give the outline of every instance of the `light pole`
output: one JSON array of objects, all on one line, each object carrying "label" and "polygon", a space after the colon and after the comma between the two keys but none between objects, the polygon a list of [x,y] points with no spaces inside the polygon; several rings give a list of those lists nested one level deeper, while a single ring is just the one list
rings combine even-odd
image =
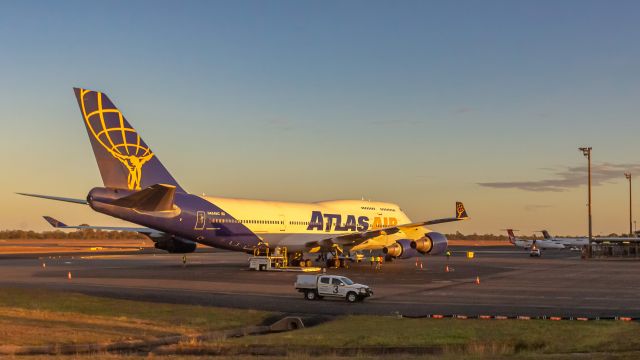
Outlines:
[{"label": "light pole", "polygon": [[625,177],[629,180],[629,236],[632,236],[633,232],[632,231],[632,182],[632,177],[631,173],[625,173]]},{"label": "light pole", "polygon": [[591,208],[592,210],[591,197],[591,153],[592,147],[581,147],[579,149],[588,160],[588,233],[588,247],[587,256],[591,258],[592,246],[592,215]]}]

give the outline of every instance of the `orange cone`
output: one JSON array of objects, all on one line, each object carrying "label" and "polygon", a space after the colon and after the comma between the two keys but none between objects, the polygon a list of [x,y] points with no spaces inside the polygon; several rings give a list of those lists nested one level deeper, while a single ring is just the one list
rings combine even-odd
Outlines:
[{"label": "orange cone", "polygon": [[46,268],[46,263],[43,262],[42,264],[42,268]]},{"label": "orange cone", "polygon": [[476,283],[478,286],[480,283],[480,279],[478,275],[476,278],[475,284]]},{"label": "orange cone", "polygon": [[448,272],[446,273],[450,272],[449,266],[447,265],[446,265],[445,270],[445,272]]},{"label": "orange cone", "polygon": [[424,263],[420,262],[420,270],[423,270],[423,264]]},{"label": "orange cone", "polygon": [[68,280],[71,280],[72,278],[71,272],[69,270],[68,275]]}]

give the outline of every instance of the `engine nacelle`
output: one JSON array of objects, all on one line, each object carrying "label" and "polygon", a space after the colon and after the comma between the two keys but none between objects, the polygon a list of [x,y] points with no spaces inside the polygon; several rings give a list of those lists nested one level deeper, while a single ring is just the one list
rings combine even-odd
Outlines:
[{"label": "engine nacelle", "polygon": [[155,248],[159,249],[164,250],[170,253],[189,253],[194,252],[197,246],[195,242],[185,239],[170,236],[159,238],[154,238],[155,244]]},{"label": "engine nacelle", "polygon": [[389,256],[396,258],[405,259],[421,255],[412,247],[412,241],[407,239],[402,239],[397,241],[393,244],[389,246],[383,248],[383,253]]},{"label": "engine nacelle", "polygon": [[410,246],[418,252],[422,254],[428,254],[435,255],[443,253],[447,250],[448,245],[448,241],[445,235],[437,232],[430,232],[425,234],[425,237],[411,242]]}]

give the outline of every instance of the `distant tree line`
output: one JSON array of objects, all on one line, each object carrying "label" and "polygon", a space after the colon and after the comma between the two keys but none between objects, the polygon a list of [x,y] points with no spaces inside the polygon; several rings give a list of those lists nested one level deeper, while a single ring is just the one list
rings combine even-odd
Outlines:
[{"label": "distant tree line", "polygon": [[[475,233],[466,235],[459,232],[452,234],[445,234],[446,237],[451,240],[481,240],[504,241],[508,241],[508,236],[504,235],[484,234],[479,234]],[[521,237],[524,238],[526,237]]]},{"label": "distant tree line", "polygon": [[0,231],[0,239],[110,239],[114,240],[123,239],[146,239],[145,236],[135,232],[113,231],[107,231],[88,229],[82,229],[77,231],[67,232],[58,230],[54,231],[45,231],[41,232],[20,230],[4,230]]}]

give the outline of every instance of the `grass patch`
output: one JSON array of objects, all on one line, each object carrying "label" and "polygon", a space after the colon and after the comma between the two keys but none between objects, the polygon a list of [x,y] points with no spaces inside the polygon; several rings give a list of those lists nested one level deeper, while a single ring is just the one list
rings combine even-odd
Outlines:
[{"label": "grass patch", "polygon": [[341,319],[291,333],[282,333],[226,340],[222,343],[242,345],[272,345],[287,346],[291,348],[303,348],[310,345],[321,347],[374,347],[378,346],[393,347],[401,346],[422,347],[437,347],[443,349],[445,353],[477,354],[549,354],[601,352],[607,353],[640,351],[640,324],[636,323],[608,321],[590,322],[533,320],[529,321],[507,320],[411,319],[399,319],[392,317],[358,316],[349,316]]},{"label": "grass patch", "polygon": [[104,298],[74,293],[25,289],[4,289],[0,290],[0,345],[34,345],[64,343],[104,342],[153,337],[178,334],[194,334],[258,324],[270,315],[266,312],[186,305],[167,304]]}]

